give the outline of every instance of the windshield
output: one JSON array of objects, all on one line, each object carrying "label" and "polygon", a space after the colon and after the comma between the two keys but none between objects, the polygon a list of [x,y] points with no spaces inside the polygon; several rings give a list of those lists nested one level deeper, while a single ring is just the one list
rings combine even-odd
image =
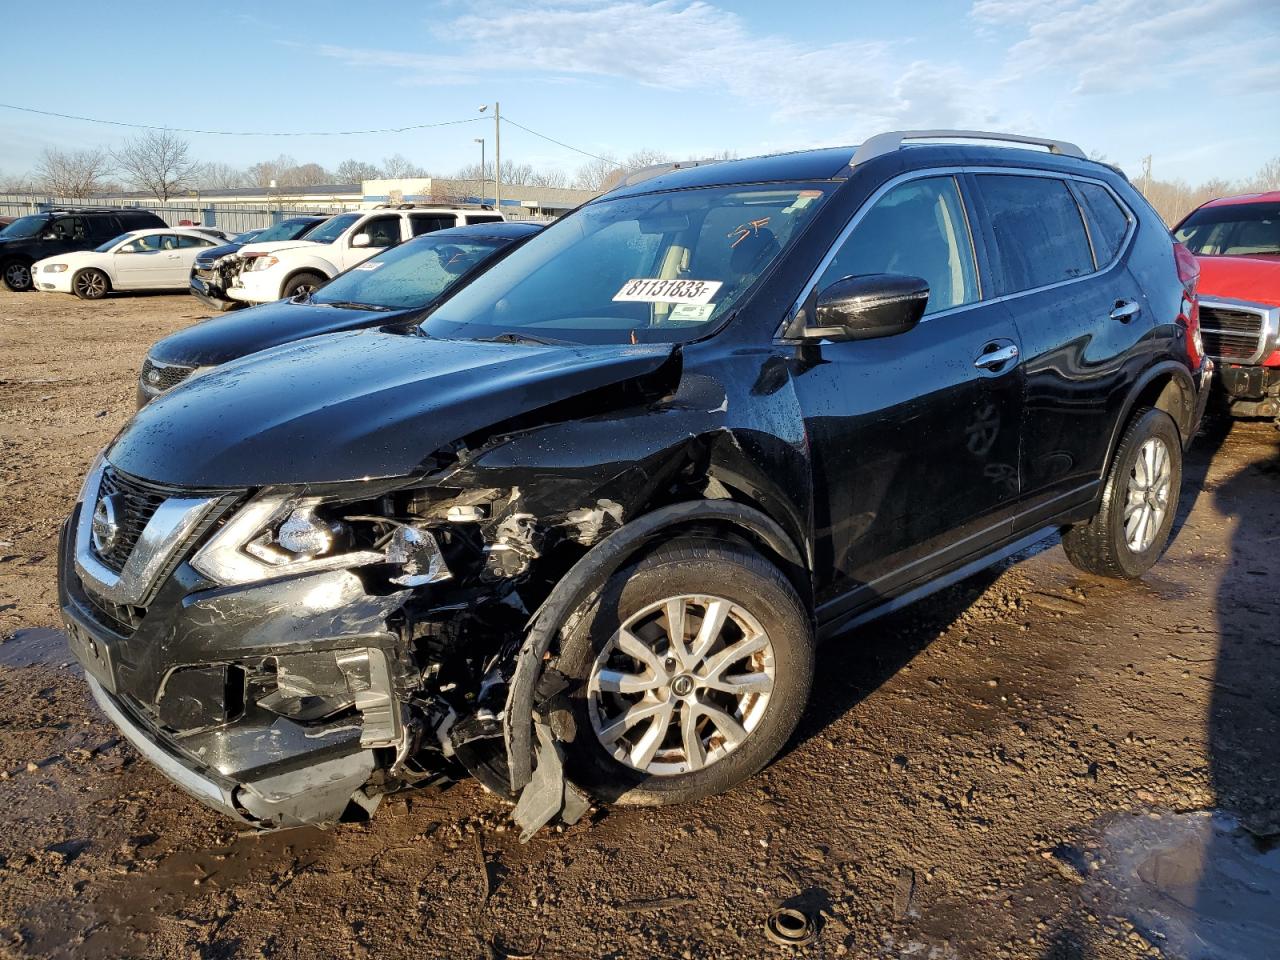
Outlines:
[{"label": "windshield", "polygon": [[[332,243],[349,227],[362,216],[358,213],[348,213],[334,216],[322,222],[312,230],[306,233],[305,239],[318,243]],[[295,235],[279,238],[282,239],[295,239],[299,238]],[[258,242],[264,242],[268,239],[264,236],[258,238]]]},{"label": "windshield", "polygon": [[27,238],[36,236],[39,232],[48,222],[48,217],[37,215],[20,217],[0,231],[0,236],[11,238]]},{"label": "windshield", "polygon": [[1280,201],[1262,203],[1242,203],[1203,208],[1192,213],[1176,231],[1175,236],[1196,255],[1280,255]]},{"label": "windshield", "polygon": [[254,238],[255,242],[270,242],[299,239],[312,228],[326,222],[322,220],[310,221],[286,220],[259,231],[258,235]]},{"label": "windshield", "polygon": [[95,248],[95,252],[108,252],[116,245],[125,241],[135,235],[137,231],[129,232],[118,235]]},{"label": "windshield", "polygon": [[311,302],[323,304],[359,304],[390,309],[406,309],[428,305],[456,281],[510,241],[504,239],[441,237],[427,235],[392,248],[337,277],[311,296]]},{"label": "windshield", "polygon": [[229,242],[236,244],[245,245],[261,235],[265,231],[261,230],[251,230],[233,236]]},{"label": "windshield", "polygon": [[584,207],[545,230],[444,302],[421,326],[425,333],[437,337],[484,339],[509,334],[582,343],[684,342],[705,335],[727,316],[759,276],[787,249],[831,189],[773,185],[694,189],[599,201]]}]

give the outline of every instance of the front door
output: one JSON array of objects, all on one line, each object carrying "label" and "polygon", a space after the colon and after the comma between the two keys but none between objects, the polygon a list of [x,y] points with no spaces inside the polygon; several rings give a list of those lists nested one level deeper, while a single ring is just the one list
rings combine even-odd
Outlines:
[{"label": "front door", "polygon": [[165,278],[174,266],[171,257],[177,257],[177,237],[171,234],[153,234],[135,238],[118,248],[114,255],[114,286],[127,289],[150,288],[160,288],[166,285]]},{"label": "front door", "polygon": [[[342,259],[341,268],[345,270],[400,242],[402,238],[401,216],[392,214],[372,217],[365,221],[346,241],[341,251]],[[368,242],[360,246],[355,245],[356,237],[367,236]]]},{"label": "front door", "polygon": [[921,277],[930,284],[926,315],[915,329],[892,338],[801,346],[793,380],[806,425],[814,472],[815,530],[821,619],[835,619],[875,599],[899,593],[938,568],[977,553],[1008,536],[1019,491],[1018,465],[1023,389],[1018,332],[1004,304],[985,301],[966,209],[956,180],[950,176],[927,176],[894,186],[867,209],[821,273],[817,291],[848,275],[890,273]]}]

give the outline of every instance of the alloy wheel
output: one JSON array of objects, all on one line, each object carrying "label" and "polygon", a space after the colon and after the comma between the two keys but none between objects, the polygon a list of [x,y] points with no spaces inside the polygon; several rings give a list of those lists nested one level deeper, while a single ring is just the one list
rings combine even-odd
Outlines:
[{"label": "alloy wheel", "polygon": [[740,604],[712,596],[681,595],[654,602],[626,619],[597,656],[588,679],[587,704],[593,730],[600,744],[619,762],[649,775],[670,776],[698,771],[720,760],[739,748],[763,719],[774,687],[775,663],[772,643],[756,617]]},{"label": "alloy wheel", "polygon": [[1152,436],[1142,444],[1129,476],[1123,517],[1126,543],[1130,550],[1141,554],[1152,546],[1168,512],[1172,487],[1172,469],[1170,452],[1163,439]]},{"label": "alloy wheel", "polygon": [[5,270],[5,281],[10,288],[16,290],[23,290],[31,285],[31,276],[29,268],[22,264],[11,264]]},{"label": "alloy wheel", "polygon": [[75,292],[86,299],[97,299],[105,293],[106,287],[105,279],[101,274],[94,271],[87,271],[74,278]]}]

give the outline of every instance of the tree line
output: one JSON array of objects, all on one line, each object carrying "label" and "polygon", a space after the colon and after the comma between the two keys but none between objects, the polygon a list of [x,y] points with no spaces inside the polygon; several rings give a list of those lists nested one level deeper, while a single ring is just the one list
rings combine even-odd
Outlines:
[{"label": "tree line", "polygon": [[[202,162],[194,156],[189,142],[170,131],[156,130],[133,137],[117,147],[70,150],[46,148],[31,172],[13,176],[0,175],[0,193],[41,193],[59,197],[78,198],[136,189],[163,201],[203,190],[246,188],[284,188],[356,183],[366,180],[438,177],[471,180],[494,180],[495,170],[493,162],[469,164],[451,173],[434,172],[396,152],[378,162],[351,158],[330,169],[316,162],[299,162],[287,153],[243,167],[217,162]],[[662,151],[642,149],[620,159],[610,154],[590,161],[571,174],[557,168],[540,168],[504,159],[501,172],[503,184],[605,190],[631,171],[670,159]],[[724,159],[737,155],[727,150],[714,159]]]}]

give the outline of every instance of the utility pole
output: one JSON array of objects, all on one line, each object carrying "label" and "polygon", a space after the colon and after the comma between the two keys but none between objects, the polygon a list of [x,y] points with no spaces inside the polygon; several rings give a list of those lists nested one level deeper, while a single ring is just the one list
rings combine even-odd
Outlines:
[{"label": "utility pole", "polygon": [[[501,163],[500,140],[500,105],[496,100],[493,105],[495,125],[495,205],[500,210],[502,200],[501,187]],[[488,110],[488,104],[479,107],[479,112],[483,113]]]},{"label": "utility pole", "polygon": [[480,185],[479,197],[482,203],[485,186],[487,183],[487,174],[485,166],[485,138],[473,138],[473,142],[480,143],[481,160],[480,169]]},{"label": "utility pole", "polygon": [[1143,193],[1144,197],[1149,197],[1152,177],[1152,165],[1153,157],[1149,154],[1142,158],[1143,178]]}]

